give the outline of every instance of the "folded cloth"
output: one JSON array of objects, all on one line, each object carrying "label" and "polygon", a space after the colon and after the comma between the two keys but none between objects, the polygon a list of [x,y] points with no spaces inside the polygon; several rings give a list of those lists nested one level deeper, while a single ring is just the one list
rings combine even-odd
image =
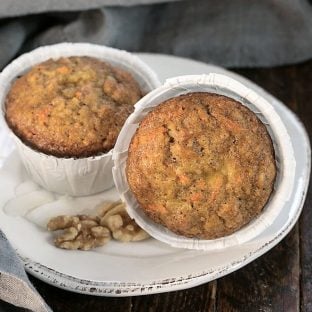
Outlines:
[{"label": "folded cloth", "polygon": [[34,21],[30,18],[19,18],[21,19],[12,20],[0,26],[0,69],[15,55],[17,54],[22,47],[23,44],[29,35],[35,31],[41,25],[40,18]]},{"label": "folded cloth", "polygon": [[0,299],[16,306],[28,309],[35,312],[45,312],[52,311],[46,304],[42,298],[31,284],[26,274],[22,263],[4,235],[0,230]]},{"label": "folded cloth", "polygon": [[34,47],[64,41],[84,41],[107,45],[131,51],[166,53],[187,57],[227,67],[257,67],[282,65],[306,60],[312,57],[312,7],[306,0],[264,0],[260,1],[230,0],[194,0],[172,3],[160,4],[151,6],[125,7],[110,7],[81,13],[76,20],[64,25],[57,25],[40,34],[32,42]]},{"label": "folded cloth", "polygon": [[141,4],[151,4],[155,3],[175,1],[180,1],[178,0],[87,0],[89,1],[81,0],[69,0],[61,1],[39,0],[34,1],[32,0],[11,0],[9,1],[0,1],[0,18],[31,14],[37,13],[50,12],[63,11],[67,11],[88,10],[105,6],[113,5],[116,6],[131,6]]},{"label": "folded cloth", "polygon": [[[131,51],[164,53],[187,57],[227,67],[256,67],[275,66],[299,62],[312,58],[312,7],[307,0],[264,0],[260,1],[230,0],[194,0],[148,5],[142,5],[126,7],[114,6],[72,14],[70,18],[57,15],[48,15],[51,19],[48,28],[32,36],[22,47],[24,51],[38,46],[65,41],[97,43]],[[8,38],[17,45],[22,45],[25,40],[18,31],[10,37],[0,31],[0,42],[4,42]],[[8,62],[8,55],[0,50],[0,65]],[[31,17],[33,23],[43,17],[39,15]],[[16,53],[16,49],[11,49],[11,57]],[[0,6],[7,5],[5,0]],[[67,4],[72,2],[68,0],[63,2]]]}]

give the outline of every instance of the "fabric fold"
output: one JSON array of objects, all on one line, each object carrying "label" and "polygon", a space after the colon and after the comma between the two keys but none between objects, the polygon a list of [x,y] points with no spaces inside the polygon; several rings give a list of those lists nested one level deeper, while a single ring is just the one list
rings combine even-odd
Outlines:
[{"label": "fabric fold", "polygon": [[46,304],[42,298],[32,285],[29,280],[25,272],[23,265],[18,256],[10,244],[2,231],[0,231],[0,299],[16,306],[28,309],[35,312],[48,312],[52,311]]}]

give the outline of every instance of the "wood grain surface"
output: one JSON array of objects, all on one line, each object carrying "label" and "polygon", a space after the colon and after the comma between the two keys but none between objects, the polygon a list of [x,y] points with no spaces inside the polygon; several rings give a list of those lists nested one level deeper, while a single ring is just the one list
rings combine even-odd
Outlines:
[{"label": "wood grain surface", "polygon": [[[47,302],[55,312],[85,311],[134,312],[142,312],[167,311],[171,312],[228,311],[254,311],[273,312],[288,311],[312,311],[312,215],[311,204],[312,191],[310,186],[303,212],[299,221],[295,227],[285,239],[269,252],[238,271],[212,282],[186,290],[160,294],[134,297],[116,298],[97,297],[77,294],[58,289],[44,283],[30,276],[32,282]],[[233,70],[258,84],[282,101],[301,118],[311,138],[312,132],[312,60],[302,64],[268,69],[247,69]]]}]

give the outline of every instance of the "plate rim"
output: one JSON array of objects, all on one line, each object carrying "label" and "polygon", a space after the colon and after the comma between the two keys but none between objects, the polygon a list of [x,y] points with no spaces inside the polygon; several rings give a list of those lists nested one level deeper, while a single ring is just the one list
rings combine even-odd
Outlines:
[{"label": "plate rim", "polygon": [[302,211],[309,183],[307,183],[300,200],[299,208],[294,216],[286,226],[280,231],[269,241],[235,261],[225,266],[217,268],[213,270],[193,275],[191,274],[186,277],[172,278],[147,283],[123,282],[93,281],[74,277],[60,272],[41,264],[33,261],[18,254],[25,267],[26,271],[35,277],[53,286],[66,290],[78,293],[97,296],[118,297],[135,296],[153,294],[186,289],[194,287],[214,280],[229,274],[247,265],[267,252],[277,245],[292,229],[295,225]]}]

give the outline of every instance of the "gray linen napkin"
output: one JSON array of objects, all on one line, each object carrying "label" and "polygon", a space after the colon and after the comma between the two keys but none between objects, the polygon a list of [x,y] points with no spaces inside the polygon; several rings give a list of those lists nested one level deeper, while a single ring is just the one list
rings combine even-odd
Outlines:
[{"label": "gray linen napkin", "polygon": [[26,274],[23,266],[16,253],[11,246],[4,234],[0,230],[0,299],[16,306],[25,308],[37,312],[46,312],[51,310],[44,301],[31,284]]},{"label": "gray linen napkin", "polygon": [[[46,27],[30,37],[24,45],[27,36],[23,37],[19,31],[10,37],[0,31],[0,42],[4,42],[8,38],[18,46],[17,41],[26,50],[39,46],[63,41],[88,42],[107,45],[132,51],[164,53],[187,57],[227,67],[246,67],[273,66],[296,63],[312,58],[312,7],[307,0],[264,0],[260,1],[230,0],[191,0],[176,2],[125,7],[113,6],[76,13],[66,20],[59,15],[46,15],[51,18],[51,27]],[[16,54],[16,49],[11,49],[11,55],[5,54],[0,48],[0,65],[5,63]],[[37,15],[32,17],[32,23],[36,24],[41,17]],[[8,6],[7,1],[0,1],[0,8]],[[63,6],[73,3],[68,0],[63,2]],[[95,3],[99,4],[99,1],[90,1],[90,6]],[[21,3],[17,0],[11,0],[10,3]],[[55,1],[40,0],[51,4]],[[35,12],[31,5],[28,12]],[[136,1],[132,0],[131,5]]]},{"label": "gray linen napkin", "polygon": [[11,20],[1,26],[0,27],[0,69],[4,67],[13,56],[17,54],[22,47],[24,43],[28,36],[34,32],[41,24],[41,18],[37,18],[35,22],[30,18],[19,18],[21,19]]},{"label": "gray linen napkin", "polygon": [[105,6],[129,6],[147,4],[176,1],[182,1],[180,0],[87,0],[68,0],[64,1],[52,0],[35,0],[11,0],[9,1],[0,1],[0,18],[7,17],[23,15],[46,12],[66,11],[70,11],[87,10],[98,8]]},{"label": "gray linen napkin", "polygon": [[65,25],[57,25],[38,35],[32,42],[32,47],[63,41],[84,41],[107,45],[131,51],[166,53],[187,57],[227,67],[243,67],[274,66],[298,62],[312,58],[312,7],[306,0],[264,0],[260,1],[230,0],[194,0],[190,1],[126,8],[109,7],[102,9],[84,12],[75,20]]}]

